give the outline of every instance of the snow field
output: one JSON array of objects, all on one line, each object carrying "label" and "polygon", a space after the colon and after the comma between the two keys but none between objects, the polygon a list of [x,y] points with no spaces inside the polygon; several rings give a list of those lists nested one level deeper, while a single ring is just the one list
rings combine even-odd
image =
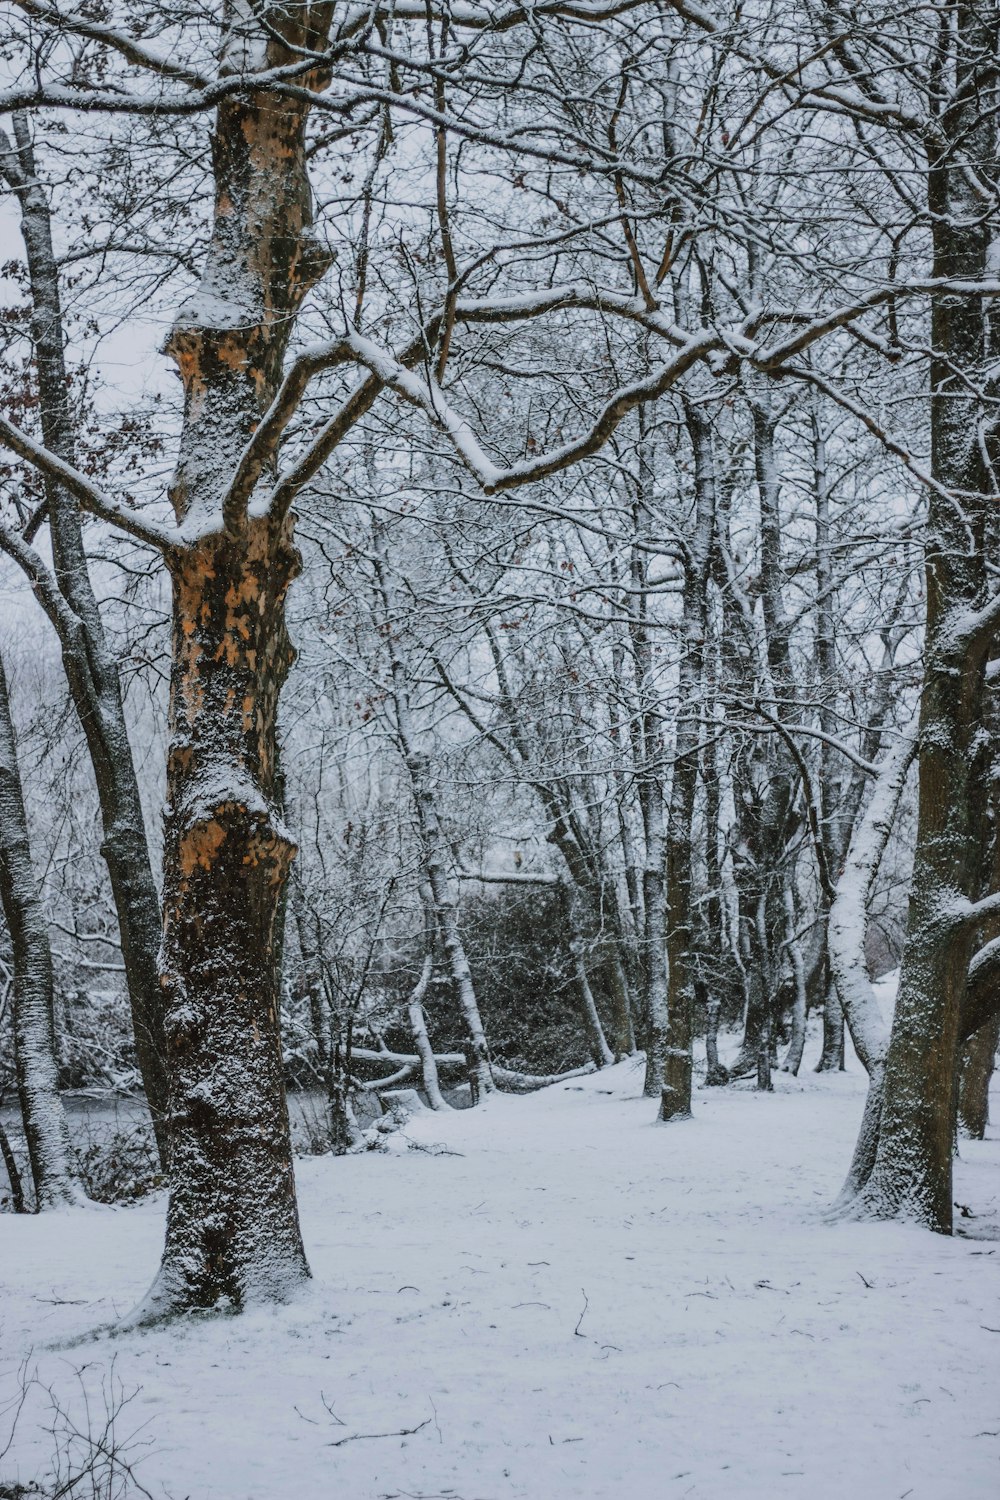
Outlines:
[{"label": "snow field", "polygon": [[[162,1233],[163,1198],[123,1210],[75,1210],[0,1222],[0,1400],[14,1397],[23,1360],[81,1420],[84,1387],[97,1413],[110,1378],[134,1395],[118,1429],[148,1491],[180,1500],[509,1500],[730,1500],[789,1497],[817,1500],[959,1500],[1000,1495],[1000,1214],[1000,1138],[963,1145],[955,1196],[972,1211],[951,1241],[898,1225],[829,1225],[821,1219],[845,1172],[864,1098],[862,1074],[778,1076],[772,1096],[741,1088],[699,1091],[696,1120],[657,1126],[633,1062],[526,1097],[496,1096],[481,1110],[417,1116],[405,1133],[420,1148],[298,1162],[302,1223],[315,1282],[293,1305],[112,1337],[91,1331],[128,1311],[153,1279]],[[52,1456],[46,1400],[34,1389],[0,1471],[0,1481],[42,1479]]]}]

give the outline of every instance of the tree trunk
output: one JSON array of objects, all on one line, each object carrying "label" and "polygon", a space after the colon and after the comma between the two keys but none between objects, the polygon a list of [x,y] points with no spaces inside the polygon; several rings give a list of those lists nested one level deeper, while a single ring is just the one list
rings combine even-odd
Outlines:
[{"label": "tree trunk", "polygon": [[[907,931],[888,1057],[878,1143],[871,1175],[852,1207],[858,1217],[910,1219],[942,1233],[951,1233],[953,1152],[959,1020],[975,932],[974,925],[951,913],[977,896],[981,865],[981,812],[986,803],[987,737],[983,734],[985,669],[991,633],[969,627],[970,616],[989,596],[987,533],[995,500],[983,442],[990,420],[977,393],[987,374],[986,313],[978,296],[940,291],[932,299],[931,465],[936,487],[929,490],[925,551],[927,603],[924,677],[920,713],[918,821]],[[997,77],[991,19],[960,7],[952,42],[952,103],[940,123],[949,148],[932,155],[929,178],[935,277],[977,281],[987,274],[992,230],[973,180],[978,164],[995,162],[994,120],[982,102],[992,97]]]},{"label": "tree trunk", "polygon": [[[811,413],[814,489],[816,508],[816,595],[815,658],[820,731],[829,736],[836,736],[837,665],[835,603],[831,542],[830,490],[825,435],[819,409],[818,397],[814,397]],[[847,846],[842,827],[843,803],[834,747],[825,740],[820,743],[819,793],[821,821],[820,833],[829,870],[836,870]],[[823,992],[823,1044],[816,1072],[837,1071],[844,1067],[844,1016],[831,980],[824,951],[820,969]],[[821,890],[817,915],[825,933],[829,902]]]},{"label": "tree trunk", "polygon": [[816,1072],[833,1071],[841,1071],[844,1067],[845,1038],[843,1009],[835,985],[828,981],[823,1006],[823,1038],[821,1055],[816,1067]]},{"label": "tree trunk", "polygon": [[[324,80],[303,70],[295,101],[246,84],[218,105],[214,135],[215,217],[201,284],[179,313],[167,346],[181,373],[185,392],[184,421],[171,498],[190,543],[167,554],[174,591],[164,853],[164,926],[161,981],[167,1001],[166,1036],[170,1071],[171,1187],[165,1248],[159,1276],[135,1319],[144,1322],[183,1310],[285,1298],[308,1277],[297,1215],[280,1034],[280,978],[275,965],[275,927],[295,846],[280,817],[277,777],[277,705],[292,656],[284,615],[287,589],[298,568],[291,514],[276,509],[262,517],[223,499],[245,448],[277,388],[290,333],[304,297],[330,261],[314,238],[304,139],[309,90]],[[274,4],[254,13],[234,7],[219,66],[222,76],[288,64],[325,45],[332,11],[328,4],[293,12]]]},{"label": "tree trunk", "polygon": [[654,530],[653,493],[654,478],[643,410],[639,414],[639,476],[633,514],[634,545],[631,556],[632,603],[630,610],[630,632],[634,652],[638,702],[635,774],[644,830],[645,852],[642,874],[643,931],[641,948],[642,1004],[646,1056],[644,1095],[662,1100],[669,1020],[666,942],[666,827],[664,793],[666,727],[663,714],[662,689],[654,668],[653,645],[648,627],[647,571],[650,556],[644,545]]},{"label": "tree trunk", "polygon": [[865,957],[868,906],[916,748],[916,727],[914,723],[883,760],[869,805],[852,838],[829,913],[827,925],[827,949],[832,975],[855,1049],[870,1078],[862,1124],[847,1178],[835,1205],[835,1212],[849,1212],[854,1197],[867,1181],[874,1165],[884,1091],[885,1061],[889,1038],[869,976]]},{"label": "tree trunk", "polygon": [[989,1092],[995,1065],[997,1048],[1000,1043],[1000,1011],[992,1020],[980,1029],[962,1050],[958,1102],[958,1120],[960,1132],[970,1139],[984,1139],[989,1119]]},{"label": "tree trunk", "polygon": [[662,1121],[690,1117],[692,1106],[694,1006],[696,977],[694,911],[694,820],[699,758],[701,748],[702,680],[707,622],[707,592],[715,516],[715,480],[711,425],[699,407],[686,403],[685,410],[694,456],[694,521],[686,552],[681,655],[678,687],[679,705],[666,846],[667,868],[668,1024],[659,1117]]},{"label": "tree trunk", "polygon": [[332,1037],[328,1046],[327,1093],[331,1153],[343,1156],[362,1143],[362,1133],[355,1112],[353,1098],[354,1082],[351,1069],[353,1059],[352,1046],[352,1018],[349,1014],[345,1036]]},{"label": "tree trunk", "polygon": [[6,1131],[0,1122],[0,1152],[8,1177],[11,1194],[11,1205],[14,1213],[23,1214],[29,1211],[20,1170]]},{"label": "tree trunk", "polygon": [[280,1036],[280,978],[275,964],[274,935],[282,889],[296,848],[277,815],[274,797],[277,699],[292,656],[283,621],[284,596],[298,561],[286,527],[251,521],[241,541],[213,538],[174,562],[174,660],[172,673],[165,848],[163,969],[170,1064],[171,1190],[163,1268],[150,1296],[149,1311],[277,1298],[307,1275],[296,1210]]},{"label": "tree trunk", "polygon": [[[709,999],[705,991],[706,1028],[706,1070],[705,1085],[711,1087],[726,1085],[730,1079],[728,1071],[720,1062],[718,1050],[718,1035],[721,1007],[719,999],[714,997]],[[701,981],[695,981],[700,990],[705,989]]]},{"label": "tree trunk", "polygon": [[322,980],[319,925],[317,920],[308,908],[301,880],[293,869],[291,884],[291,904],[298,937],[301,963],[301,982],[305,989],[312,1031],[316,1046],[319,1072],[326,1077],[329,1058],[329,1026]]},{"label": "tree trunk", "polygon": [[[787,749],[773,734],[761,735],[758,724],[749,724],[733,758],[732,773],[736,833],[732,864],[738,899],[740,943],[746,981],[746,1010],[743,1040],[730,1076],[743,1076],[756,1071],[762,1087],[769,1087],[774,1045],[773,1009],[777,998],[777,958],[785,928],[783,896],[788,845],[794,826],[792,811],[794,776]],[[766,659],[761,659],[752,607],[731,560],[729,531],[730,497],[724,490],[719,501],[718,548],[719,582],[723,592],[723,634],[724,690],[735,712],[743,711],[750,686],[772,701],[773,716],[783,720],[795,710],[790,654],[790,628],[784,609],[781,546],[780,490],[774,452],[775,419],[759,398],[752,402],[755,466],[761,520],[760,583]]]},{"label": "tree trunk", "polygon": [[83,1195],[74,1181],[68,1125],[59,1092],[53,1013],[53,969],[47,924],[34,873],[4,667],[0,659],[0,897],[13,948],[14,988],[13,1033],[18,1093],[38,1209],[47,1209],[78,1201]]},{"label": "tree trunk", "polygon": [[792,1031],[782,1070],[796,1076],[801,1066],[805,1039],[807,1008],[805,972],[800,944],[795,936],[796,918],[794,897],[790,886],[786,886],[784,893],[786,917],[786,942],[792,966],[794,985],[794,998],[792,1010]]},{"label": "tree trunk", "polygon": [[561,890],[569,939],[570,955],[580,1020],[592,1059],[597,1069],[615,1062],[615,1058],[608,1044],[590,982],[584,957],[586,940],[579,912],[580,894],[570,883],[562,883]]},{"label": "tree trunk", "polygon": [[431,892],[425,888],[422,893],[425,916],[425,951],[420,974],[408,1002],[408,1016],[416,1053],[420,1059],[424,1090],[431,1108],[437,1111],[444,1111],[450,1108],[441,1094],[437,1066],[429,1038],[423,1003],[433,972],[435,922]]},{"label": "tree trunk", "polygon": [[[167,1143],[166,1113],[167,1091],[162,999],[157,967],[161,930],[160,905],[152,870],[136,774],[125,719],[117,663],[109,649],[89,573],[77,502],[48,478],[46,493],[54,569],[58,590],[78,621],[80,630],[69,632],[39,592],[38,597],[58,632],[70,692],[92,760],[103,824],[102,854],[108,867],[117,916],[138,1061],[162,1163],[166,1165]],[[58,267],[53,248],[48,198],[36,171],[26,115],[17,111],[12,119],[17,150],[8,147],[0,161],[19,202],[32,301],[31,326],[40,397],[40,419],[45,446],[68,463],[75,463],[75,434],[69,400]]]},{"label": "tree trunk", "polygon": [[[786,744],[772,735],[767,741],[766,776],[754,852],[759,893],[755,924],[765,1015],[758,1055],[758,1085],[771,1090],[770,1070],[776,1064],[780,951],[785,931],[784,888],[788,880],[788,849],[796,820],[792,810],[797,775]],[[754,400],[751,405],[754,428],[755,471],[760,509],[760,587],[767,664],[775,716],[780,720],[794,719],[796,708],[796,686],[791,657],[791,627],[785,610],[779,475],[775,451],[776,418],[764,401]]]}]

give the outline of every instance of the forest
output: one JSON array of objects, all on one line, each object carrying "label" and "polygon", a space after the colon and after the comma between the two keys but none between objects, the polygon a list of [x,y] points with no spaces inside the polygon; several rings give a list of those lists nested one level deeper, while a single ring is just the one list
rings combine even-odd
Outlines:
[{"label": "forest", "polygon": [[989,0],[136,0],[2,0],[0,31],[0,1498],[147,1500],[621,1500],[621,1496],[960,1498],[1000,1494],[1000,1096],[989,1117],[1000,1017],[1000,12]]}]

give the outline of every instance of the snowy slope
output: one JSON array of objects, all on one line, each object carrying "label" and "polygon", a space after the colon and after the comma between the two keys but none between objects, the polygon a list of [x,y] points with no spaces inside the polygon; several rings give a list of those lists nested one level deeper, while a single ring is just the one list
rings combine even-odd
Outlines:
[{"label": "snowy slope", "polygon": [[[644,1500],[648,1497],[962,1500],[1000,1495],[1000,1138],[963,1146],[956,1195],[976,1216],[960,1221],[969,1236],[947,1240],[899,1226],[825,1225],[820,1214],[840,1185],[862,1106],[860,1074],[782,1079],[770,1097],[742,1089],[701,1091],[695,1121],[657,1127],[632,1063],[527,1098],[495,1097],[484,1110],[418,1117],[407,1129],[421,1149],[299,1163],[304,1232],[316,1282],[294,1306],[113,1338],[86,1333],[129,1308],[150,1281],[159,1249],[163,1204],[0,1221],[2,1396],[14,1395],[24,1355],[76,1414],[81,1408],[76,1368],[96,1407],[113,1358],[116,1380],[138,1393],[121,1420],[121,1434],[148,1422],[131,1451],[149,1491],[194,1500],[358,1500],[414,1496],[469,1500]],[[39,1392],[33,1393],[0,1472],[6,1481],[43,1474],[51,1447]]]}]

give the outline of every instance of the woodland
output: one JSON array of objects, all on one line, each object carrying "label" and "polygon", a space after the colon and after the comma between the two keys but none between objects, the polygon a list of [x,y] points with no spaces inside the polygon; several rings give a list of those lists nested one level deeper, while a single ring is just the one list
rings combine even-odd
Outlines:
[{"label": "woodland", "polygon": [[381,1497],[860,1496],[991,1496],[1000,1484],[999,1133],[989,1120],[1000,1017],[1000,20],[994,4],[863,0],[196,0],[2,0],[0,36],[0,1496]]}]

